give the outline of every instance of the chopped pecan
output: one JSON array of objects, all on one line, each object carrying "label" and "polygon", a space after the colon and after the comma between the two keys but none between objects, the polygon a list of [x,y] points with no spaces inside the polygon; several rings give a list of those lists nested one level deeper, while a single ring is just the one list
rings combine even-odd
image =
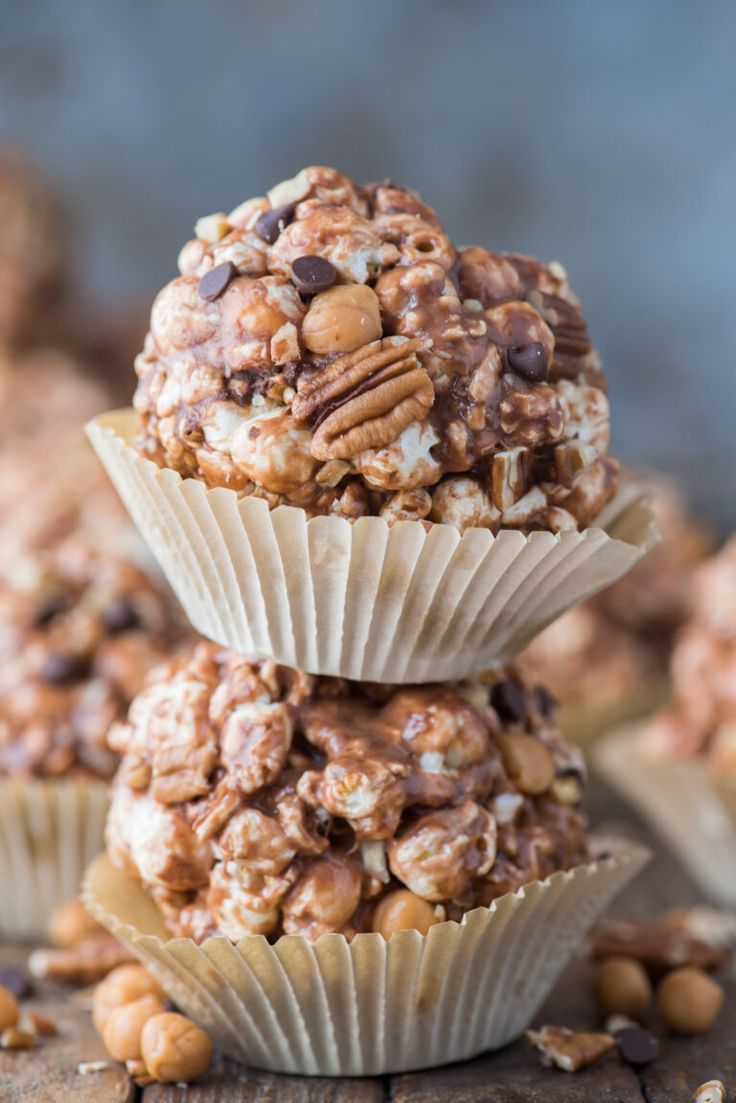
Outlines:
[{"label": "chopped pecan", "polygon": [[729,958],[729,953],[719,946],[710,944],[669,926],[666,919],[643,921],[611,920],[599,927],[592,936],[591,952],[594,959],[618,955],[633,957],[640,961],[652,975],[658,976],[678,966],[688,965],[707,970],[714,970],[723,966]]},{"label": "chopped pecan", "polygon": [[540,1052],[543,1064],[552,1065],[569,1072],[574,1072],[586,1067],[617,1046],[614,1037],[606,1033],[575,1032],[567,1028],[544,1025],[538,1031],[529,1030],[525,1033],[529,1040]]},{"label": "chopped pecan", "polygon": [[114,968],[133,959],[132,955],[111,935],[105,933],[86,940],[74,948],[68,949],[38,949],[31,953],[28,964],[29,970],[34,977],[52,979],[79,985],[89,985],[101,979]]},{"label": "chopped pecan", "polygon": [[553,451],[556,472],[558,479],[562,486],[569,487],[580,473],[592,464],[597,457],[596,449],[589,445],[581,444],[577,442],[567,442],[556,445]]},{"label": "chopped pecan", "polygon": [[515,504],[526,492],[529,469],[529,450],[524,447],[520,447],[497,453],[493,458],[491,476],[493,502],[497,509],[503,512]]},{"label": "chopped pecan", "polygon": [[347,459],[369,448],[380,448],[396,440],[410,423],[424,418],[434,402],[434,388],[427,372],[417,363],[416,352],[422,345],[418,339],[387,338],[367,344],[357,351],[335,359],[320,372],[302,381],[292,405],[292,414],[297,421],[312,420],[314,432],[311,447],[312,455],[319,460]]}]

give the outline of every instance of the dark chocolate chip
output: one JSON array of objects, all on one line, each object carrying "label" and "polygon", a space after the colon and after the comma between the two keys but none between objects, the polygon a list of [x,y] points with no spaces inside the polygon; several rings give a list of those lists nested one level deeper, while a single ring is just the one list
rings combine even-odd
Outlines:
[{"label": "dark chocolate chip", "polygon": [[291,203],[266,211],[260,216],[255,224],[255,232],[261,239],[269,244],[274,244],[280,234],[292,220],[296,209],[296,204]]},{"label": "dark chocolate chip", "polygon": [[536,706],[543,716],[549,716],[554,712],[558,705],[557,699],[543,686],[539,685],[534,689],[534,698]]},{"label": "dark chocolate chip", "polygon": [[28,973],[20,967],[9,966],[4,968],[0,969],[0,985],[10,991],[17,1000],[22,1000],[31,996],[34,990],[32,982]]},{"label": "dark chocolate chip", "polygon": [[198,290],[200,297],[207,301],[214,301],[224,292],[232,280],[238,276],[238,270],[232,262],[228,261],[214,267],[199,280]]},{"label": "dark chocolate chip", "polygon": [[507,680],[496,683],[493,687],[491,694],[491,703],[501,719],[505,723],[519,723],[526,717],[526,699],[525,690],[515,681]]},{"label": "dark chocolate chip", "polygon": [[543,345],[539,342],[533,342],[523,346],[510,347],[507,351],[508,367],[530,383],[538,383],[547,381],[549,373],[546,352]]},{"label": "dark chocolate chip", "polygon": [[66,597],[61,594],[51,594],[40,602],[34,613],[32,623],[34,627],[39,628],[45,627],[59,614],[66,611],[68,607],[68,603]]},{"label": "dark chocolate chip", "polygon": [[81,656],[66,652],[59,651],[50,653],[44,663],[41,673],[42,678],[48,683],[56,685],[62,685],[74,682],[83,678],[88,670],[87,664]]},{"label": "dark chocolate chip", "polygon": [[306,255],[295,259],[291,266],[292,280],[298,291],[305,295],[313,295],[325,290],[334,284],[337,277],[337,272],[331,262],[322,257],[315,255]]},{"label": "dark chocolate chip", "polygon": [[132,602],[127,597],[121,597],[112,601],[102,612],[102,621],[108,631],[114,634],[134,629],[140,626],[141,620],[138,611]]},{"label": "dark chocolate chip", "polygon": [[642,1066],[648,1064],[658,1056],[659,1046],[657,1039],[650,1032],[638,1027],[626,1027],[616,1032],[615,1036],[621,1058],[626,1063],[635,1066]]}]

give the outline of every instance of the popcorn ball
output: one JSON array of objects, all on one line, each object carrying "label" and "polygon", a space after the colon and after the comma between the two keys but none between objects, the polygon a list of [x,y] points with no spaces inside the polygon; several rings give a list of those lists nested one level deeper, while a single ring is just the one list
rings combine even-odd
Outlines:
[{"label": "popcorn ball", "polygon": [[141,689],[150,668],[160,661],[183,635],[172,601],[137,567],[127,561],[98,553],[79,540],[69,540],[54,552],[27,557],[17,562],[12,576],[5,577],[0,584],[0,775],[53,778],[81,774],[107,778],[113,773],[117,760],[105,741],[110,724],[125,716],[129,702]]},{"label": "popcorn ball", "polygon": [[736,537],[732,537],[722,550],[699,566],[693,577],[693,615],[679,635],[671,657],[670,673],[673,695],[673,703],[654,717],[648,727],[646,735],[649,748],[659,754],[674,757],[703,756],[725,777],[733,779],[736,768]]},{"label": "popcorn ball", "polygon": [[127,721],[112,726],[109,747],[123,758],[114,781],[107,830],[107,847],[114,864],[137,877],[159,905],[169,932],[199,940],[218,932],[233,940],[249,934],[298,934],[312,940],[327,932],[379,931],[388,937],[394,930],[452,919],[524,884],[588,860],[585,822],[578,808],[585,773],[579,754],[564,743],[552,719],[550,695],[509,670],[480,682],[397,687],[310,676],[269,661],[247,659],[211,643],[203,643],[161,665],[131,705]]},{"label": "popcorn ball", "polygon": [[618,463],[608,454],[609,414],[605,380],[576,297],[560,264],[544,265],[528,256],[495,254],[479,246],[456,249],[435,214],[416,193],[388,182],[361,187],[331,168],[312,167],[230,212],[203,217],[179,257],[179,275],[161,290],[153,305],[148,336],[136,363],[137,449],[159,465],[245,495],[303,508],[309,516],[332,514],[352,520],[365,515],[445,523],[460,528],[575,530],[589,525],[618,488]]}]

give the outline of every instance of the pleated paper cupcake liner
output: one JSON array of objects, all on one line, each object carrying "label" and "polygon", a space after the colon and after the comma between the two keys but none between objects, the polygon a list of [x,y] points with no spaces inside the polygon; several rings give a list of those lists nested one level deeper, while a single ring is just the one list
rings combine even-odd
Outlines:
[{"label": "pleated paper cupcake liner", "polygon": [[644,724],[620,727],[590,752],[596,769],[650,824],[668,843],[706,894],[715,902],[730,908],[736,907],[736,785],[730,784],[705,762],[698,759],[670,759],[648,753],[644,739]]},{"label": "pleated paper cupcake liner", "polygon": [[221,488],[207,489],[203,482],[158,467],[129,447],[136,428],[132,409],[104,414],[87,425],[88,435],[133,518],[147,540],[194,627],[205,636],[246,654],[267,657],[307,672],[394,683],[457,679],[510,659],[559,614],[625,574],[657,538],[652,513],[640,491],[632,487],[608,507],[596,528],[563,533],[503,531],[495,537],[486,529],[472,529],[462,535],[451,525],[405,521],[390,525],[380,517],[365,517],[352,524],[336,516],[307,519],[303,510],[281,506],[270,513],[264,501]]},{"label": "pleated paper cupcake liner", "polygon": [[326,934],[313,944],[300,936],[284,936],[272,945],[263,936],[251,936],[234,943],[218,935],[198,945],[186,938],[168,939],[157,909],[136,880],[114,868],[107,855],[94,860],[85,880],[83,897],[86,907],[155,974],[172,1000],[208,1032],[216,1046],[236,1060],[273,1071],[326,1076],[370,1075],[436,1066],[505,1045],[526,1029],[584,936],[619,891],[648,861],[649,851],[631,842],[604,840],[605,856],[571,871],[557,873],[466,914],[462,922],[438,924],[424,936],[415,931],[398,932],[387,942],[379,934],[359,934],[350,942],[338,934]]},{"label": "pleated paper cupcake liner", "polygon": [[0,894],[0,934],[7,937],[36,938],[45,936],[49,916],[55,907],[79,894],[84,873],[90,862],[104,848],[104,830],[108,801],[108,789],[104,782],[91,779],[27,780],[1,779],[0,784],[0,879],[5,887]]}]

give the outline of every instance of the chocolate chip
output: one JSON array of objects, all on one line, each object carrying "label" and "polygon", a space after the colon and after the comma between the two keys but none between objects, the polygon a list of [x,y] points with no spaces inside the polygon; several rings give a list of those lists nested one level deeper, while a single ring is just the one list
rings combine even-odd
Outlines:
[{"label": "chocolate chip", "polygon": [[40,628],[45,627],[58,615],[68,609],[68,603],[66,597],[61,594],[51,594],[39,603],[34,613],[32,621],[33,627]]},{"label": "chocolate chip", "polygon": [[648,1064],[658,1056],[659,1045],[657,1040],[650,1032],[638,1027],[625,1027],[615,1033],[621,1059],[628,1064],[636,1066],[642,1066]]},{"label": "chocolate chip", "polygon": [[505,723],[519,723],[526,717],[526,699],[524,689],[516,682],[507,680],[496,683],[493,687],[491,694],[491,703],[501,719]]},{"label": "chocolate chip", "polygon": [[533,342],[527,345],[511,347],[507,350],[508,367],[529,382],[534,383],[544,382],[548,379],[549,371],[546,353],[543,345],[539,342]]},{"label": "chocolate chip", "polygon": [[0,969],[0,985],[10,991],[17,1000],[22,1000],[32,995],[34,990],[31,979],[27,972],[19,967],[9,966],[4,968]]},{"label": "chocolate chip", "polygon": [[87,664],[81,656],[66,652],[59,651],[50,653],[44,663],[41,673],[42,678],[48,683],[56,685],[63,685],[82,679],[87,671]]},{"label": "chocolate chip", "polygon": [[307,295],[313,295],[325,290],[334,284],[337,277],[337,271],[330,261],[316,255],[306,255],[295,259],[291,266],[292,281],[300,293]]},{"label": "chocolate chip", "polygon": [[536,706],[543,716],[549,716],[554,712],[558,705],[557,699],[543,686],[539,685],[534,689],[534,698]]},{"label": "chocolate chip", "polygon": [[296,204],[290,203],[265,212],[260,216],[255,224],[255,233],[263,240],[269,244],[274,244],[280,234],[292,220],[296,209]]},{"label": "chocolate chip", "polygon": [[228,261],[214,267],[199,280],[198,290],[200,297],[207,301],[214,301],[224,292],[232,280],[238,276],[238,270],[232,262]]},{"label": "chocolate chip", "polygon": [[121,597],[112,601],[102,612],[102,622],[110,633],[117,633],[127,631],[139,627],[141,623],[140,615],[131,601],[125,597]]}]

